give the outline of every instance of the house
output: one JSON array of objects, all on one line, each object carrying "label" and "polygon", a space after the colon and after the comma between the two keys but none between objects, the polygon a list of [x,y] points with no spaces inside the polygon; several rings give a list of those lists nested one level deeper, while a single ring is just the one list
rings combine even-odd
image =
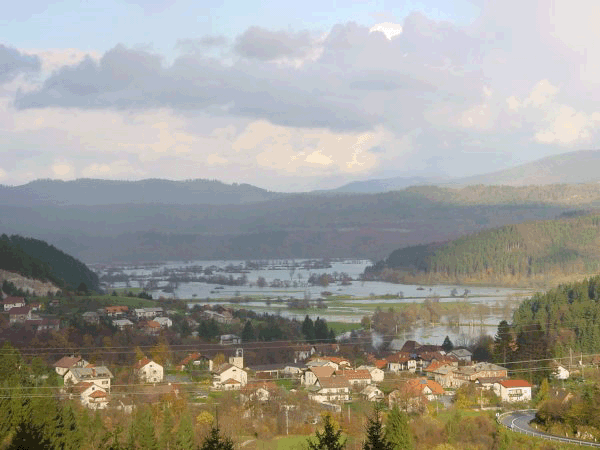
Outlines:
[{"label": "house", "polygon": [[296,362],[300,361],[304,361],[309,358],[314,354],[316,350],[314,346],[306,344],[307,345],[302,345],[294,347],[294,361]]},{"label": "house", "polygon": [[451,355],[455,357],[460,361],[471,362],[472,358],[472,351],[471,353],[468,349],[460,348],[459,349],[455,349],[448,353]]},{"label": "house", "polygon": [[32,309],[32,311],[40,311],[42,308],[42,304],[39,302],[32,302],[28,304]]},{"label": "house", "polygon": [[324,366],[328,366],[333,368],[333,369],[337,370],[341,368],[348,368],[351,366],[350,362],[346,359],[336,357],[325,356],[321,357],[317,357],[312,359],[305,364],[309,367]]},{"label": "house", "polygon": [[150,321],[140,322],[141,331],[142,330],[145,334],[152,335],[159,335],[162,328],[161,325],[157,322],[153,320],[148,320]]},{"label": "house", "polygon": [[383,400],[385,396],[381,390],[377,386],[373,385],[367,385],[361,392],[361,394],[365,400],[374,402],[378,402]]},{"label": "house", "polygon": [[66,386],[71,385],[75,385],[81,382],[91,382],[110,392],[111,380],[113,376],[109,369],[104,366],[100,366],[96,367],[72,367],[64,374],[64,382]]},{"label": "house", "polygon": [[277,390],[277,385],[271,382],[266,382],[262,382],[254,383],[250,383],[245,386],[241,391],[240,395],[242,402],[247,403],[245,402],[252,401],[265,402],[271,399]]},{"label": "house", "polygon": [[33,328],[37,332],[60,331],[60,320],[56,318],[41,317],[32,315],[32,318],[25,321],[25,325]]},{"label": "house", "polygon": [[121,331],[134,325],[129,319],[114,319],[116,320],[112,320],[112,325],[116,327]]},{"label": "house", "polygon": [[388,371],[396,373],[402,371],[408,371],[412,372],[416,371],[417,366],[417,362],[415,358],[411,357],[408,353],[399,352],[389,356],[386,359],[388,363],[387,368]]},{"label": "house", "polygon": [[220,338],[220,344],[223,345],[236,345],[241,343],[241,339],[239,336],[231,334],[226,334],[228,335],[221,335]]},{"label": "house", "polygon": [[60,376],[64,376],[68,371],[69,369],[74,368],[81,368],[86,366],[89,363],[80,356],[76,356],[72,355],[73,356],[65,356],[52,365],[55,369],[55,370]]},{"label": "house", "polygon": [[20,307],[12,307],[9,311],[9,320],[10,324],[19,323],[24,323],[28,320],[32,319],[32,309],[28,306],[22,306]]},{"label": "house", "polygon": [[182,371],[187,368],[198,369],[207,369],[212,372],[213,367],[213,363],[211,359],[206,356],[204,356],[197,352],[194,352],[185,357],[175,369]]},{"label": "house", "polygon": [[104,308],[104,311],[107,316],[113,318],[121,318],[126,316],[129,312],[129,307],[124,305],[116,305],[114,306],[108,306]]},{"label": "house", "polygon": [[433,377],[434,381],[441,385],[444,388],[456,388],[463,384],[462,381],[457,380],[454,378],[454,374],[459,368],[451,364],[443,363],[439,364],[435,363],[434,367],[427,367],[426,372],[429,376]]},{"label": "house", "polygon": [[407,381],[398,389],[389,394],[388,401],[390,409],[395,405],[408,412],[422,410],[428,402],[436,399],[440,396],[444,394],[444,390],[439,384],[434,381],[423,378],[415,378]]},{"label": "house", "polygon": [[248,376],[246,371],[229,363],[224,363],[213,372],[213,387],[219,389],[239,389],[247,384],[247,380]]},{"label": "house", "polygon": [[78,395],[82,405],[92,410],[103,409],[107,408],[109,400],[107,393],[105,389],[91,382],[81,382],[70,388],[70,398],[74,395]]},{"label": "house", "polygon": [[346,401],[350,400],[350,392],[351,386],[348,380],[343,376],[333,376],[319,379],[317,384],[311,387],[309,393],[309,399],[322,403],[336,401]]},{"label": "house", "polygon": [[286,364],[281,372],[283,376],[288,377],[301,377],[303,373],[303,369],[305,368],[305,364],[289,363],[287,364]]},{"label": "house", "polygon": [[411,355],[416,355],[417,351],[422,345],[416,341],[412,340],[407,340],[402,346],[399,350],[399,351],[403,353],[407,353]]},{"label": "house", "polygon": [[139,380],[143,382],[152,383],[158,383],[163,381],[164,375],[164,371],[163,366],[145,357],[140,360],[134,365],[134,373]]},{"label": "house", "polygon": [[570,376],[570,371],[562,365],[558,364],[555,368],[553,372],[553,377],[559,380],[565,380],[569,378]]},{"label": "house", "polygon": [[170,318],[166,317],[157,317],[153,320],[158,323],[159,323],[162,328],[170,328],[173,324],[172,320]]},{"label": "house", "polygon": [[490,363],[481,362],[468,366],[459,367],[458,370],[454,371],[453,375],[459,386],[460,385],[469,382],[474,382],[479,378],[489,378],[494,377],[503,378],[507,378],[507,369],[503,367]]},{"label": "house", "polygon": [[357,368],[357,370],[368,370],[371,376],[372,381],[375,383],[382,382],[384,379],[385,374],[383,370],[375,366],[372,366],[362,365]]},{"label": "house", "polygon": [[5,298],[2,302],[4,311],[8,311],[14,308],[22,307],[26,306],[25,299],[22,297],[16,297],[10,296]]},{"label": "house", "polygon": [[364,386],[372,383],[371,375],[368,370],[363,369],[361,370],[339,369],[341,370],[336,371],[336,376],[341,375],[345,377],[353,387],[354,385]]},{"label": "house", "polygon": [[301,378],[301,384],[307,386],[311,386],[316,384],[319,379],[323,378],[327,378],[333,376],[335,369],[329,366],[322,366],[318,367],[312,367],[305,371]]},{"label": "house", "polygon": [[144,319],[152,319],[158,316],[161,316],[164,312],[162,307],[148,307],[144,308],[138,308],[134,309],[134,313],[135,317],[139,320]]},{"label": "house", "polygon": [[202,313],[202,317],[206,320],[214,320],[218,323],[225,324],[230,324],[234,322],[234,319],[230,311],[225,310],[221,313],[215,311],[207,310]]},{"label": "house", "polygon": [[99,324],[99,314],[95,311],[89,311],[82,314],[82,318],[85,322],[90,324],[97,325]]},{"label": "house", "polygon": [[532,385],[524,380],[504,380],[494,384],[494,392],[505,402],[518,402],[531,400],[531,393]]}]

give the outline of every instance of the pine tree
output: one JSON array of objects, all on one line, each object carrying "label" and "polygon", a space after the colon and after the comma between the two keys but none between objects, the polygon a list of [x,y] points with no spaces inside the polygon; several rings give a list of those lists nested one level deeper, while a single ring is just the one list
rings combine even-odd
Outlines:
[{"label": "pine tree", "polygon": [[174,448],[177,450],[191,450],[196,448],[194,436],[194,432],[192,423],[189,415],[186,413],[181,417],[180,422],[175,439],[175,443]]},{"label": "pine tree", "polygon": [[315,431],[316,442],[314,442],[309,438],[307,442],[309,450],[343,450],[346,446],[346,439],[342,440],[341,437],[342,432],[339,428],[336,430],[330,414],[324,415],[324,425],[323,432]]},{"label": "pine tree", "polygon": [[250,342],[255,340],[256,338],[255,334],[254,329],[250,320],[247,320],[241,335],[242,342]]},{"label": "pine tree", "polygon": [[158,445],[161,450],[168,450],[173,448],[173,432],[172,434],[174,424],[173,423],[173,417],[168,407],[164,407],[163,411],[163,415],[160,433]]},{"label": "pine tree", "polygon": [[150,408],[142,408],[136,415],[133,425],[135,448],[146,450],[158,450],[158,444],[155,435],[154,422]]},{"label": "pine tree", "polygon": [[234,448],[233,442],[230,438],[226,436],[222,436],[218,427],[215,426],[211,428],[209,434],[205,438],[201,446],[200,445],[200,450],[233,450]]},{"label": "pine tree", "polygon": [[383,428],[381,413],[381,404],[376,404],[372,413],[368,419],[366,426],[366,439],[363,443],[363,450],[394,450],[394,446],[386,437]]},{"label": "pine tree", "polygon": [[452,351],[454,347],[454,346],[449,337],[447,335],[442,345],[442,349],[447,353]]},{"label": "pine tree", "polygon": [[386,437],[393,445],[393,450],[410,450],[414,449],[413,437],[408,422],[408,417],[406,413],[399,410],[398,406],[396,404],[389,414],[386,425]]},{"label": "pine tree", "polygon": [[307,314],[302,325],[302,333],[307,341],[312,342],[314,341],[315,337],[315,333],[314,324],[312,320]]}]

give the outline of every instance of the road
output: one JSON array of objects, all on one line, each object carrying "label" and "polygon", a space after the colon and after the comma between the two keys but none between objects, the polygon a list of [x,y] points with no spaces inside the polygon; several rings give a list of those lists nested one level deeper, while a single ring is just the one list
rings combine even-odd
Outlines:
[{"label": "road", "polygon": [[538,437],[543,439],[575,444],[585,446],[596,447],[600,448],[600,443],[585,441],[563,437],[553,435],[539,431],[528,425],[534,419],[536,411],[534,410],[525,410],[523,411],[516,411],[504,414],[499,417],[499,422],[512,431],[519,432],[531,436]]}]

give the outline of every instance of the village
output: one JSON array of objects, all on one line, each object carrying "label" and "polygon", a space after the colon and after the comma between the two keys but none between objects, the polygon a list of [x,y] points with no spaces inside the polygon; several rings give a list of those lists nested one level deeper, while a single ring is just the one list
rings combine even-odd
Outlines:
[{"label": "village", "polygon": [[[379,358],[373,354],[365,353],[361,359],[364,363],[356,366],[351,359],[346,358],[337,343],[319,344],[285,343],[293,347],[293,360],[275,364],[247,366],[244,362],[244,350],[240,336],[230,334],[219,336],[220,351],[206,354],[199,350],[190,352],[178,362],[169,361],[166,367],[144,356],[130,368],[135,385],[143,385],[148,395],[170,393],[182,396],[194,383],[184,376],[187,372],[201,370],[211,377],[198,384],[206,394],[210,391],[239,391],[241,398],[247,400],[255,398],[265,402],[280,387],[279,380],[287,380],[286,386],[293,390],[305,392],[308,400],[327,410],[339,412],[345,404],[360,399],[374,402],[383,401],[391,407],[397,403],[406,412],[421,411],[431,402],[449,406],[457,389],[470,384],[482,391],[493,392],[500,402],[526,402],[532,399],[532,385],[524,379],[509,379],[507,368],[487,362],[472,361],[472,352],[465,348],[458,348],[446,351],[439,345],[423,345],[411,340],[402,343],[397,339],[392,341],[388,355]],[[56,372],[62,378],[63,392],[70,398],[79,398],[81,404],[91,409],[105,409],[113,407],[123,410],[131,410],[135,403],[121,386],[111,389],[113,374],[110,367],[89,363],[83,355],[66,355],[52,364]],[[116,305],[82,313],[82,319],[89,323],[97,323],[104,315],[119,331],[134,327],[149,335],[158,335],[163,329],[172,327],[171,312],[159,307],[135,308],[131,310],[126,306]],[[24,298],[8,297],[3,300],[4,311],[8,313],[11,323],[36,324],[39,330],[49,326],[58,326],[58,319],[44,318],[34,315],[40,304],[25,304]],[[230,310],[205,310],[202,316],[207,320],[215,320],[220,323],[229,323],[234,320]],[[491,403],[486,394],[486,407]]]}]

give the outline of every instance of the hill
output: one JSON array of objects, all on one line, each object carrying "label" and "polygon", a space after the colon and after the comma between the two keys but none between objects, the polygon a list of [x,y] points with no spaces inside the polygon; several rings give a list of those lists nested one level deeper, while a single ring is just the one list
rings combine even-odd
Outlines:
[{"label": "hill", "polygon": [[600,214],[574,213],[557,220],[536,221],[510,225],[465,236],[446,243],[415,246],[394,250],[385,261],[381,261],[366,271],[368,277],[380,277],[386,279],[404,279],[417,278],[441,281],[448,280],[465,282],[477,280],[500,283],[526,284],[546,280],[551,277],[579,274],[597,273],[600,269]]},{"label": "hill", "polygon": [[0,238],[0,269],[17,273],[26,277],[44,281],[50,281],[59,286],[77,289],[82,282],[91,290],[99,290],[99,281],[97,275],[81,262],[43,241],[16,235],[8,236],[4,234]]},{"label": "hill", "polygon": [[401,176],[403,177],[398,177],[379,179],[375,179],[351,182],[337,188],[326,191],[315,191],[315,193],[355,193],[372,194],[404,189],[411,186],[430,185],[435,185],[448,181],[444,178],[438,177]]},{"label": "hill", "polygon": [[580,150],[543,158],[511,168],[484,174],[452,180],[448,185],[460,185],[460,186],[481,184],[490,185],[504,185],[515,186],[588,183],[600,181],[600,150]]},{"label": "hill", "polygon": [[157,203],[186,205],[193,204],[240,204],[258,202],[280,197],[285,194],[274,193],[248,184],[227,184],[219,181],[198,179],[194,180],[178,181],[159,179],[149,179],[137,181],[118,181],[94,179],[78,179],[72,181],[50,180],[37,180],[21,186],[0,186],[0,205],[14,206],[69,205],[81,205],[88,206],[118,204],[148,204]]},{"label": "hill", "polygon": [[239,259],[326,257],[381,259],[389,254],[389,249],[456,238],[467,233],[497,226],[530,220],[555,218],[561,213],[572,209],[571,205],[520,204],[500,205],[455,204],[430,200],[419,192],[395,191],[382,194],[350,194],[322,195],[296,194],[263,202],[239,205],[184,205],[162,204],[80,206],[46,206],[28,207],[0,206],[0,232],[26,234],[49,242],[87,262],[168,260],[173,259]]}]

